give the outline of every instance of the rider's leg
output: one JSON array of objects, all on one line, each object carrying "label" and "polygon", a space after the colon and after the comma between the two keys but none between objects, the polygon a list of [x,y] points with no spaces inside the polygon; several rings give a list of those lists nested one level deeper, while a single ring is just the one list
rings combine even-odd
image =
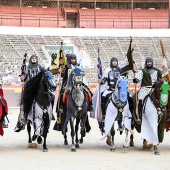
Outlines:
[{"label": "rider's leg", "polygon": [[142,120],[142,110],[143,104],[141,98],[138,103],[138,111],[140,120]]},{"label": "rider's leg", "polygon": [[[82,82],[83,89],[84,89],[86,93],[90,93],[92,97],[94,95],[92,93],[88,86],[83,83]],[[92,102],[91,100],[88,105],[87,111],[93,111]]]}]

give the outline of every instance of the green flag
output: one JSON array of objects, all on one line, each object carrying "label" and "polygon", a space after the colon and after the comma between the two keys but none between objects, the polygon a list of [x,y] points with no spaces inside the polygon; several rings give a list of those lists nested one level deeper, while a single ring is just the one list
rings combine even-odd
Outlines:
[{"label": "green flag", "polygon": [[124,67],[123,67],[120,72],[121,76],[122,74],[126,74],[127,71],[132,70],[134,72],[135,72],[134,67],[135,61],[134,63],[133,56],[133,50],[131,46],[132,42],[132,38],[130,39],[130,43],[127,53],[127,57],[126,55],[127,59],[125,59],[126,62]]}]

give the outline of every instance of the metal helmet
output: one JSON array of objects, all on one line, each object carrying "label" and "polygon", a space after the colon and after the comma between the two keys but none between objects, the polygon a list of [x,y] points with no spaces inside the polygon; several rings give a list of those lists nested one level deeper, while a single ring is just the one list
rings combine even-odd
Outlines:
[{"label": "metal helmet", "polygon": [[71,55],[67,56],[67,65],[70,69],[71,67],[71,59],[74,58],[75,60],[75,64],[73,65],[77,65],[77,58],[75,54],[69,54]]},{"label": "metal helmet", "polygon": [[145,67],[149,67],[147,66],[147,62],[150,62],[148,61],[152,62],[152,68],[153,66],[153,58],[151,56],[147,56],[149,57],[146,57],[145,62]]},{"label": "metal helmet", "polygon": [[[118,66],[118,60],[116,57],[112,57],[110,61],[110,68],[114,68]],[[112,63],[114,61],[116,61],[117,62],[117,66],[113,66]]]}]

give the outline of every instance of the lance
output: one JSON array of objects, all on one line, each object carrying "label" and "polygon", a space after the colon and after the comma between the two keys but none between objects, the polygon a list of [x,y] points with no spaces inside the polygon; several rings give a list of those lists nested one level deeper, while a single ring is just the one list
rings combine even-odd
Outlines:
[{"label": "lance", "polygon": [[[102,117],[101,106],[101,85],[102,84],[98,83],[99,84],[98,97],[99,101],[98,99],[98,108],[99,116],[98,114],[99,118],[98,116],[99,121],[102,121]],[[102,70],[101,66],[100,51],[99,46],[98,48],[98,79],[101,79],[102,77],[102,71],[101,68]]]},{"label": "lance", "polygon": [[[60,98],[61,84],[61,69],[60,71],[61,68],[62,58],[63,46],[63,42],[61,42],[61,44],[59,54],[59,68],[60,72],[59,75],[58,79],[59,83],[58,85],[59,89],[58,92],[59,90],[58,100],[57,105],[58,103],[58,111],[59,113],[60,105]],[[60,124],[61,124],[61,114],[60,112],[57,118],[57,123]]]},{"label": "lance", "polygon": [[[135,94],[136,108],[135,113],[136,111],[137,121],[140,125],[141,123],[141,121],[139,116],[138,105],[138,100],[137,89],[137,85],[135,82],[134,86],[135,84]],[[132,60],[132,65],[133,69],[132,69],[134,73],[134,78],[136,78],[136,72],[134,58],[133,52],[134,48],[133,50],[131,46],[132,42],[132,37],[130,37],[130,46],[131,50],[130,48],[131,52]]]},{"label": "lance", "polygon": [[[23,58],[23,62],[21,68],[21,74],[18,76],[22,77],[21,82],[22,82],[22,86],[21,95],[23,94],[25,81],[26,72],[26,68],[27,56],[27,50],[26,50],[24,55]],[[22,106],[22,100],[20,103],[20,110],[18,119],[20,122],[21,116],[22,107],[21,109]]]}]

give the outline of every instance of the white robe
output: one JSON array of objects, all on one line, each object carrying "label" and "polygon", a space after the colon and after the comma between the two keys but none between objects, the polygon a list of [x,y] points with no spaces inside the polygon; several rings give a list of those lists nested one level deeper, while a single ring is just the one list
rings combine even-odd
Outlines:
[{"label": "white robe", "polygon": [[142,119],[141,132],[141,136],[142,138],[147,140],[150,143],[154,145],[158,145],[159,144],[158,137],[158,116],[157,111],[155,107],[151,101],[150,98],[148,98],[146,104],[145,108],[145,112],[143,113],[142,114]]},{"label": "white robe", "polygon": [[[115,120],[118,113],[118,111],[116,107],[114,106],[112,102],[111,101],[108,105],[106,112],[105,123],[105,133],[102,139],[104,139],[110,132],[112,126]],[[131,113],[129,109],[129,105],[127,101],[127,104],[126,104],[122,113],[122,120],[124,127],[128,129],[129,130],[131,130]]]}]

